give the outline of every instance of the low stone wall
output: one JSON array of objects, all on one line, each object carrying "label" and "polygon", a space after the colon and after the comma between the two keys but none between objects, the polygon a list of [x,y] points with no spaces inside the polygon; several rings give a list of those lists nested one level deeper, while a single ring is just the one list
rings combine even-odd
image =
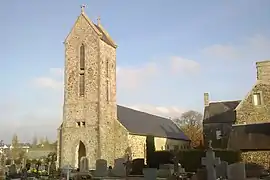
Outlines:
[{"label": "low stone wall", "polygon": [[242,160],[246,163],[255,163],[264,167],[268,169],[270,169],[270,151],[254,151],[250,152],[244,152],[241,154]]}]

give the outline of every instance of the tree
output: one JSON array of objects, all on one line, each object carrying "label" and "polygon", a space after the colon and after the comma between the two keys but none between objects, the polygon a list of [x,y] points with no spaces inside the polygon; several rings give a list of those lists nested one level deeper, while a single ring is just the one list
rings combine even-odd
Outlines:
[{"label": "tree", "polygon": [[202,119],[203,117],[201,113],[196,111],[191,110],[182,114],[180,118],[173,120],[189,138],[190,138],[192,147],[196,147],[200,146],[203,138],[202,125]]},{"label": "tree", "polygon": [[45,147],[46,146],[50,145],[50,141],[49,143],[48,137],[45,137],[44,142]]},{"label": "tree", "polygon": [[12,159],[14,160],[18,158],[19,158],[19,150],[20,150],[18,137],[17,134],[14,134],[12,139],[12,143],[11,146],[12,144],[11,155]]},{"label": "tree", "polygon": [[38,140],[37,136],[34,136],[33,138],[32,145],[35,146],[38,144]]}]

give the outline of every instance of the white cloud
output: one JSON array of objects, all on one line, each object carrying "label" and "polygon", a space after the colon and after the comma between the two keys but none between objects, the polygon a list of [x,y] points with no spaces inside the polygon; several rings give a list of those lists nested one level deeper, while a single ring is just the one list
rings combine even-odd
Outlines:
[{"label": "white cloud", "polygon": [[159,116],[165,117],[167,118],[171,118],[180,117],[182,113],[186,111],[186,109],[176,106],[157,106],[151,105],[140,104],[136,105],[126,105],[126,106],[136,110],[145,112]]},{"label": "white cloud", "polygon": [[239,51],[234,47],[229,45],[216,44],[211,46],[210,46],[202,49],[202,53],[207,56],[211,56],[211,58],[221,58],[221,57],[225,59],[236,59],[240,57]]},{"label": "white cloud", "polygon": [[199,72],[200,68],[200,64],[198,62],[191,60],[180,57],[172,57],[170,63],[172,72],[176,73],[180,73],[179,72],[191,74]]},{"label": "white cloud", "polygon": [[206,47],[201,50],[203,56],[204,54],[207,58],[215,60],[249,60],[258,61],[268,59],[270,58],[270,41],[269,37],[262,36],[262,35],[257,34],[253,36],[245,39],[241,42],[237,44],[217,44]]},{"label": "white cloud", "polygon": [[158,72],[158,67],[156,63],[149,63],[139,67],[124,67],[126,68],[119,67],[117,70],[117,83],[118,83],[120,88],[122,88],[135,89],[144,85],[144,83],[150,80],[156,76]]},{"label": "white cloud", "polygon": [[139,67],[119,67],[117,77],[117,82],[120,88],[137,89],[146,88],[143,86],[154,82],[155,81],[160,84],[159,77],[165,77],[170,80],[173,76],[174,78],[177,73],[179,73],[183,79],[183,77],[188,77],[188,75],[198,73],[200,69],[200,64],[193,60],[190,60],[185,58],[174,56],[175,57],[165,58],[164,60],[156,62],[146,63],[142,65]]},{"label": "white cloud", "polygon": [[33,79],[33,82],[36,87],[43,88],[48,88],[57,90],[58,89],[62,89],[63,87],[63,78],[64,72],[62,68],[51,68],[50,67],[48,76],[38,77]]}]

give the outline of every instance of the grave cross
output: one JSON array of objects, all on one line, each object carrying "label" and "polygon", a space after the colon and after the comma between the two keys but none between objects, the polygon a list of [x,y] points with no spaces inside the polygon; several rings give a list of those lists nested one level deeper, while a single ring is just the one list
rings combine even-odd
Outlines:
[{"label": "grave cross", "polygon": [[67,178],[65,179],[69,180],[70,176],[70,170],[72,170],[72,169],[68,163],[67,170]]},{"label": "grave cross", "polygon": [[207,172],[207,180],[214,180],[218,179],[216,178],[216,174],[215,165],[216,167],[219,163],[220,165],[220,158],[216,158],[215,156],[215,152],[213,150],[211,145],[211,141],[209,141],[209,146],[207,151],[206,152],[206,157],[203,157],[202,160],[202,165],[206,166]]}]

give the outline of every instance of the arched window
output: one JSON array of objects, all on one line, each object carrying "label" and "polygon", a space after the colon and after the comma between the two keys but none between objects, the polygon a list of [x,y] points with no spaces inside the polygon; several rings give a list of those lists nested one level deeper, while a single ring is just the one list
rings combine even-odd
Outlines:
[{"label": "arched window", "polygon": [[84,70],[85,66],[85,47],[83,43],[80,47],[80,69],[83,70]]}]

